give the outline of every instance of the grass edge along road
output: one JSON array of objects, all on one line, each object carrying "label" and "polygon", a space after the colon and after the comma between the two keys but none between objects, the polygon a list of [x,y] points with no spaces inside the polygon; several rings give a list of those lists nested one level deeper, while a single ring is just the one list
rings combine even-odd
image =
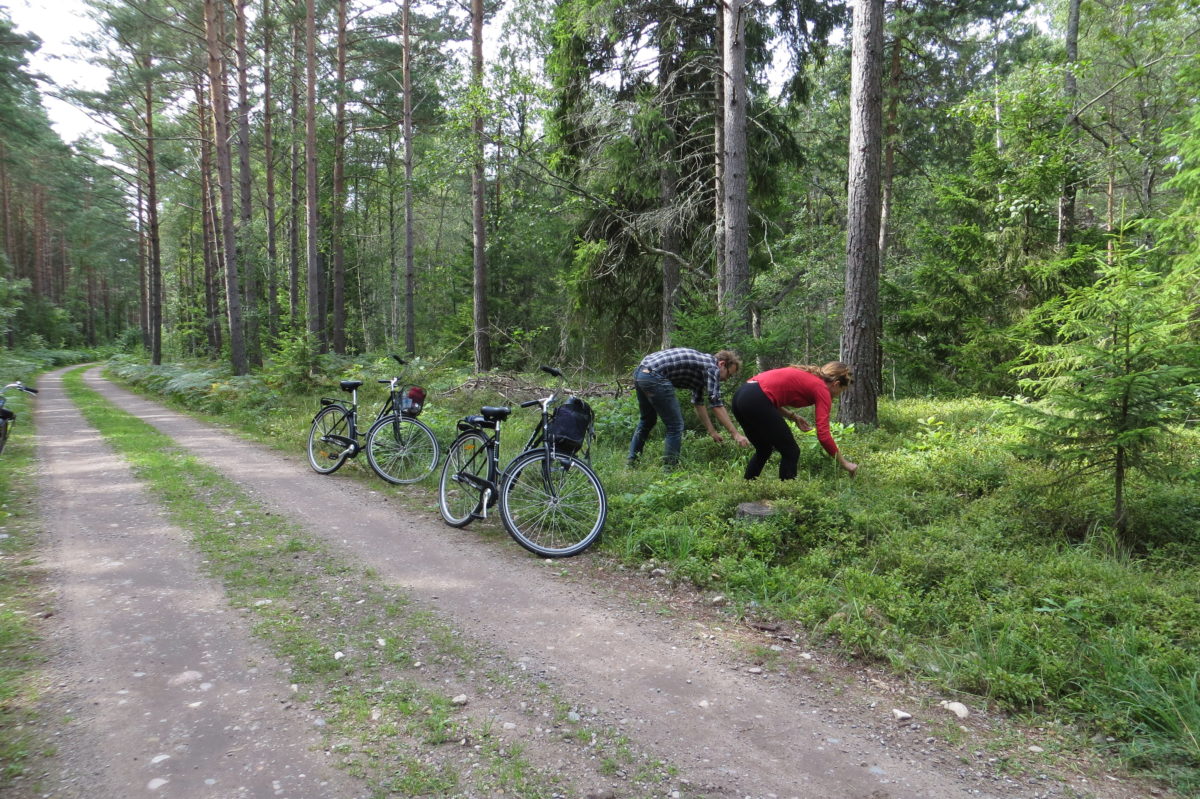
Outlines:
[{"label": "grass edge along road", "polygon": [[39,516],[32,416],[26,404],[19,414],[19,425],[6,445],[0,465],[0,793],[19,785],[37,788],[34,773],[53,752],[52,746],[40,740],[36,730],[41,714],[39,707],[46,688],[41,679],[40,667],[46,657],[38,621],[47,616],[54,600],[46,573],[38,558],[37,547],[43,535]]},{"label": "grass edge along road", "polygon": [[64,375],[65,392],[167,509],[173,523],[190,532],[207,572],[224,584],[230,604],[249,616],[255,632],[289,668],[297,702],[306,703],[323,721],[327,744],[342,767],[366,781],[375,795],[440,795],[504,793],[533,799],[556,796],[587,787],[564,785],[559,774],[537,768],[524,757],[521,744],[507,739],[490,719],[444,693],[448,675],[478,695],[495,688],[519,692],[525,713],[543,718],[567,755],[595,765],[597,784],[627,773],[634,783],[660,785],[674,776],[674,769],[636,751],[620,732],[586,724],[570,704],[552,695],[546,687],[488,666],[492,659],[437,618],[413,605],[403,593],[386,585],[368,568],[343,560],[294,523],[257,505],[237,486],[191,456],[150,425],[117,408],[82,383],[82,367]]}]

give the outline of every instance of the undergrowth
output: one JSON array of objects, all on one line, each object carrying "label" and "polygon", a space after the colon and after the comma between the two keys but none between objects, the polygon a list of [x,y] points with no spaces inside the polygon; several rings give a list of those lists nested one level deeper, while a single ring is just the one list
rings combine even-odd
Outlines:
[{"label": "undergrowth", "polygon": [[[1137,768],[1167,779],[1185,794],[1200,791],[1200,490],[1200,433],[1182,428],[1161,458],[1171,479],[1133,476],[1128,487],[1132,536],[1121,539],[1112,532],[1105,484],[1099,479],[1063,476],[1013,454],[1021,435],[997,400],[884,400],[876,430],[835,430],[835,438],[862,470],[853,481],[840,472],[811,436],[803,438],[799,480],[779,482],[774,459],[756,482],[740,477],[748,452],[708,440],[691,417],[679,468],[667,472],[645,456],[640,467],[628,469],[623,461],[638,410],[627,387],[622,396],[589,398],[598,414],[592,460],[609,496],[610,510],[600,551],[633,565],[653,558],[677,578],[728,595],[740,612],[795,621],[861,657],[875,658],[944,690],[982,697],[1009,711],[1067,720]],[[189,380],[127,360],[113,367],[118,376],[194,409],[208,412],[283,450],[300,455],[318,395],[336,392],[336,379],[389,377],[386,358],[334,361],[327,377],[294,393],[256,378],[193,380],[194,390],[179,391]],[[459,390],[470,375],[444,367],[417,372],[432,394],[424,418],[448,444],[456,418],[481,406],[529,398]],[[740,520],[736,508],[744,502],[769,502],[777,512],[761,522]],[[517,411],[506,433],[510,457],[534,415]],[[432,481],[400,492],[429,497]],[[645,455],[659,452],[662,432],[656,430]]]}]

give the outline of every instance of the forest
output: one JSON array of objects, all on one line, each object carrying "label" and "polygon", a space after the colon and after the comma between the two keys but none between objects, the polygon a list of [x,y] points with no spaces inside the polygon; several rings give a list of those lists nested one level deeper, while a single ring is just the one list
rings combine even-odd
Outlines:
[{"label": "forest", "polygon": [[[681,472],[621,466],[637,411],[628,394],[597,398],[597,467],[613,501],[603,551],[622,560],[670,563],[678,576],[837,637],[846,650],[1012,709],[1074,723],[1127,763],[1172,781],[1184,794],[1200,785],[1200,467],[1200,6],[1193,0],[848,0],[641,0],[407,0],[376,4],[366,0],[83,0],[97,31],[82,44],[109,77],[103,92],[52,82],[29,65],[41,39],[0,14],[0,322],[8,371],[45,367],[57,351],[113,359],[115,373],[297,452],[318,391],[342,377],[383,378],[389,352],[405,354],[437,398],[429,417],[444,430],[488,397],[459,391],[472,378],[561,366],[576,384],[620,384],[645,353],[669,346],[738,350],[750,374],[790,363],[850,362],[857,380],[838,402],[837,437],[865,466],[852,485],[812,448],[793,487],[769,479],[748,490],[727,450],[691,436]],[[65,143],[56,132],[42,98],[52,95],[86,111],[101,133]],[[732,505],[765,496],[790,513],[751,532],[729,520]]]}]

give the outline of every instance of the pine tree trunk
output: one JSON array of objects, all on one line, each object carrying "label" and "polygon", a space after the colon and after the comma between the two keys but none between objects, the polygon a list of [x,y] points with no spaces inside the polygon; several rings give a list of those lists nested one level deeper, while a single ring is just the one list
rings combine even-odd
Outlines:
[{"label": "pine tree trunk", "polygon": [[404,199],[405,247],[405,349],[411,355],[415,355],[415,282],[413,196],[413,122],[411,66],[411,41],[410,0],[404,0],[403,13],[403,59],[402,70],[403,92]]},{"label": "pine tree trunk", "polygon": [[[1078,87],[1074,70],[1078,61],[1078,46],[1080,15],[1080,0],[1068,0],[1068,20],[1065,38],[1066,62],[1064,73],[1064,95],[1070,116],[1069,122],[1074,138],[1078,138],[1079,122],[1075,115],[1075,107],[1078,96]],[[1069,174],[1065,179],[1058,206],[1057,246],[1064,247],[1070,243],[1075,224],[1078,185],[1073,176]]]},{"label": "pine tree trunk", "polygon": [[[473,167],[472,176],[473,242],[474,253],[473,278],[474,365],[477,373],[491,370],[490,343],[489,339],[485,213],[485,198],[483,117],[477,111],[473,123]],[[472,87],[482,96],[483,86],[483,0],[471,0],[472,36]]]},{"label": "pine tree trunk", "polygon": [[290,173],[289,186],[290,192],[288,217],[289,221],[289,314],[293,335],[300,331],[300,264],[301,260],[300,249],[301,211],[302,207],[301,192],[303,171],[302,167],[300,126],[302,117],[300,96],[301,80],[301,43],[302,37],[300,21],[295,21],[292,31],[292,61],[290,75]]},{"label": "pine tree trunk", "polygon": [[278,229],[276,187],[276,161],[273,125],[274,112],[272,58],[274,24],[271,14],[271,0],[263,0],[262,22],[263,30],[263,140],[266,196],[265,201],[267,243],[267,286],[268,330],[272,340],[278,336],[280,311],[278,297]]},{"label": "pine tree trunk", "polygon": [[333,177],[331,206],[332,304],[332,347],[335,353],[346,353],[345,260],[343,241],[345,221],[344,207],[346,198],[345,177],[345,145],[346,139],[345,96],[346,92],[347,0],[339,0],[337,7],[335,106],[332,173]]},{"label": "pine tree trunk", "polygon": [[[148,77],[143,85],[146,173],[146,222],[148,269],[148,317],[151,361],[155,366],[162,363],[162,272],[157,193],[157,173],[154,122],[153,84]],[[151,60],[147,55],[141,65],[146,75],[150,75],[152,67]]]},{"label": "pine tree trunk", "polygon": [[724,97],[724,123],[723,127],[724,153],[723,164],[724,190],[724,267],[726,281],[722,297],[721,310],[734,331],[748,333],[749,264],[748,258],[748,161],[746,128],[748,103],[746,73],[745,17],[749,13],[746,0],[726,0],[723,37]]},{"label": "pine tree trunk", "polygon": [[246,20],[247,0],[238,0],[235,4],[235,42],[238,88],[238,142],[240,219],[237,230],[237,247],[242,256],[240,262],[245,299],[243,314],[246,332],[246,343],[248,362],[260,366],[262,362],[259,340],[259,283],[256,259],[252,256],[252,206],[250,148],[250,118],[248,52],[246,33]]},{"label": "pine tree trunk", "polygon": [[232,160],[229,143],[228,104],[222,46],[224,39],[224,19],[219,0],[205,0],[205,22],[208,56],[208,70],[212,99],[212,108],[220,201],[221,231],[225,263],[226,308],[228,320],[231,367],[236,376],[249,372],[244,340],[238,276],[232,167]]},{"label": "pine tree trunk", "polygon": [[883,0],[855,0],[853,7],[850,144],[849,162],[847,266],[841,359],[854,369],[855,381],[840,398],[839,419],[844,423],[875,425],[877,421],[877,402],[881,377],[879,346],[881,340],[879,294],[879,241],[881,206],[880,183],[882,140],[882,78]]},{"label": "pine tree trunk", "polygon": [[307,328],[316,346],[321,350],[325,349],[325,330],[322,296],[322,272],[318,246],[319,226],[319,205],[317,175],[316,109],[316,39],[315,0],[306,0],[306,46],[305,157],[307,268]]}]

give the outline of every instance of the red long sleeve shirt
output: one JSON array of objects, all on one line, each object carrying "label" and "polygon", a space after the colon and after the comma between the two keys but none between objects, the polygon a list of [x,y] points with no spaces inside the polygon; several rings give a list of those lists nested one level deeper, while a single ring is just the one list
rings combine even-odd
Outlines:
[{"label": "red long sleeve shirt", "polygon": [[809,372],[793,367],[783,367],[766,371],[754,376],[751,380],[758,383],[763,392],[777,408],[814,406],[817,437],[825,450],[833,457],[839,450],[830,432],[829,421],[832,399],[827,385],[823,379]]}]

